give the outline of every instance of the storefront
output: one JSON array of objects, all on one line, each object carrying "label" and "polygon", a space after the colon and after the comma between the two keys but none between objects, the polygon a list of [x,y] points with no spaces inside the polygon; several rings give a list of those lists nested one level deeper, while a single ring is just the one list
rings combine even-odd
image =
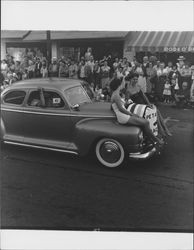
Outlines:
[{"label": "storefront", "polygon": [[[91,47],[94,58],[98,60],[111,54],[113,58],[117,57],[121,58],[125,56],[131,61],[135,55],[139,61],[142,61],[143,56],[147,55],[148,56],[154,55],[161,61],[167,63],[171,61],[175,64],[179,56],[182,55],[192,64],[194,64],[194,32],[190,31],[178,32],[172,32],[168,31],[164,32],[151,31],[130,31],[132,32],[123,31],[50,31],[51,57],[59,57],[63,56],[72,58],[77,61],[84,55],[88,47]],[[2,38],[1,41],[1,58],[4,58],[7,52],[17,60],[19,60],[26,54],[32,54],[39,57],[48,55],[48,48],[47,31],[1,31]]]},{"label": "storefront", "polygon": [[[19,44],[19,48],[21,48],[21,44],[23,43],[23,39],[27,34],[28,36],[28,31],[13,31],[3,30],[5,31],[1,31],[1,59],[4,59],[6,57],[6,53],[8,53],[9,44],[10,45],[12,49],[12,45]],[[14,56],[15,52],[13,50],[9,51],[14,54],[11,56]],[[23,52],[19,51],[17,52],[21,53]]]},{"label": "storefront", "polygon": [[[88,47],[91,47],[95,59],[102,59],[104,55],[108,56],[110,53],[114,57],[123,57],[123,47],[126,36],[128,32],[101,31],[51,31],[50,34],[51,43],[52,51],[52,57],[56,57],[58,58],[62,56],[72,58],[77,61],[80,57],[84,55]],[[41,43],[46,42],[46,31],[32,31],[24,40],[24,42],[29,42],[33,43],[37,42]]]},{"label": "storefront", "polygon": [[42,58],[40,57],[46,56],[46,43],[7,43],[6,46],[6,51],[9,55],[13,56],[16,61],[21,61],[24,56],[28,56],[28,58],[36,56]]},{"label": "storefront", "polygon": [[38,57],[46,56],[46,42],[44,41],[25,41],[25,38],[28,37],[31,32],[32,31],[1,31],[1,59],[4,59],[6,56],[6,54],[10,54],[9,55],[14,57],[14,60],[19,61],[21,61],[24,57],[24,56],[28,55],[28,57],[33,56],[40,56]]},{"label": "storefront", "polygon": [[141,62],[144,55],[149,56],[153,55],[157,57],[161,61],[167,63],[170,61],[175,64],[177,62],[177,58],[181,55],[185,57],[188,62],[194,65],[194,32],[190,31],[178,32],[154,32],[143,31],[141,32],[129,32],[126,38],[124,46],[124,53],[132,53]]},{"label": "storefront", "polygon": [[62,56],[74,58],[75,60],[79,60],[84,55],[87,50],[88,47],[92,48],[92,53],[95,59],[97,60],[101,59],[105,56],[107,56],[110,54],[114,57],[122,57],[123,55],[123,42],[103,41],[97,40],[99,41],[80,41],[79,39],[79,42],[75,41],[68,42],[66,41],[62,41],[58,42],[58,57]]}]

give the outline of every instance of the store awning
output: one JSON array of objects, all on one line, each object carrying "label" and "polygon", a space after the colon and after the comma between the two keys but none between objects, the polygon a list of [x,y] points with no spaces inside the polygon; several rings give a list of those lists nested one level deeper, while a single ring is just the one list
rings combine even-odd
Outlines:
[{"label": "store awning", "polygon": [[138,32],[130,32],[128,38],[129,42],[127,46],[127,50],[129,51],[133,50],[137,52],[144,51],[144,52],[148,51],[153,52],[194,52],[194,32],[192,31],[176,32],[165,31],[167,32],[162,32],[150,31],[152,32],[144,31],[140,31],[142,32],[136,31]]},{"label": "store awning", "polygon": [[[61,40],[84,39],[104,39],[102,38],[111,39],[124,39],[128,32],[118,31],[51,31],[51,40]],[[31,31],[29,35],[23,40],[25,41],[35,41],[46,40],[46,31]]]},{"label": "store awning", "polygon": [[107,38],[105,39],[112,38],[118,38],[124,39],[128,32],[110,31],[54,31],[52,32],[51,33],[51,39],[94,39]]},{"label": "store awning", "polygon": [[16,39],[21,39],[25,37],[25,35],[29,34],[28,33],[28,30],[20,31],[22,30],[13,30],[15,31],[11,30],[1,30],[1,39],[7,38]]}]

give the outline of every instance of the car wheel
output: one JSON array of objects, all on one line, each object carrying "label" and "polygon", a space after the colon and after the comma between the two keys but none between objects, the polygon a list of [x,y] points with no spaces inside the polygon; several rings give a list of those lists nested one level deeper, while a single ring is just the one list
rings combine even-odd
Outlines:
[{"label": "car wheel", "polygon": [[102,139],[97,142],[96,146],[96,150],[95,148],[96,156],[97,158],[100,163],[105,166],[108,167],[112,168],[117,167],[123,163],[125,157],[125,153],[122,145],[117,141],[113,139],[105,138]]}]

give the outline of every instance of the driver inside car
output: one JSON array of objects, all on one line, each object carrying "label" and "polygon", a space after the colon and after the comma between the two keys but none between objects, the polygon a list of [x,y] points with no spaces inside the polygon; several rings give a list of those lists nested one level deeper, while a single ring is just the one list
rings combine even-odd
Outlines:
[{"label": "driver inside car", "polygon": [[45,101],[43,93],[43,89],[41,88],[39,88],[38,91],[36,91],[32,94],[31,101],[29,101],[29,105],[32,106],[40,107],[41,106],[45,106]]}]

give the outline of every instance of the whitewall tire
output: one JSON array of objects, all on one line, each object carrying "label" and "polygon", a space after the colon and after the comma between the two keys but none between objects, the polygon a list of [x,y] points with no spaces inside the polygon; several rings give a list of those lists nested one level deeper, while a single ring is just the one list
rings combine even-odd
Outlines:
[{"label": "whitewall tire", "polygon": [[104,138],[100,140],[97,142],[95,150],[96,156],[97,158],[100,163],[105,166],[108,167],[112,168],[120,166],[123,162],[125,157],[125,153],[122,145],[116,140],[108,138]]}]

